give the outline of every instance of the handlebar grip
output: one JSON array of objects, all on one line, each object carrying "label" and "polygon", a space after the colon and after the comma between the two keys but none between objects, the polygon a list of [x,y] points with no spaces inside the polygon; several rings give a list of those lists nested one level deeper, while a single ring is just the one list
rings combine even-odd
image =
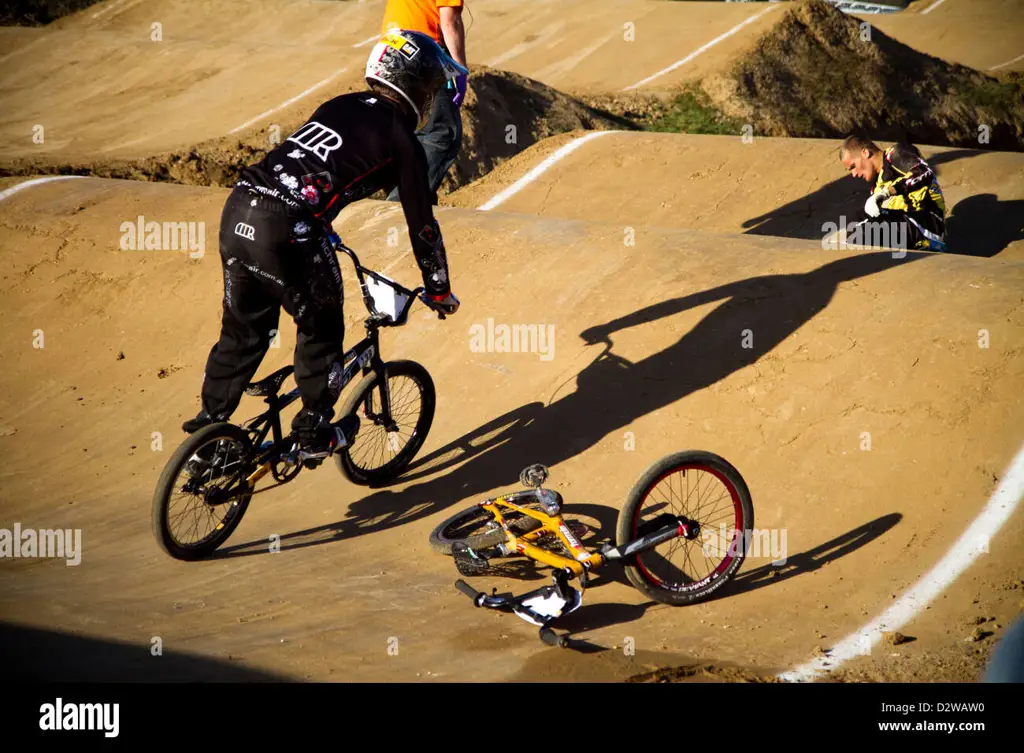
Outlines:
[{"label": "handlebar grip", "polygon": [[470,585],[460,578],[455,584],[457,589],[468,596],[476,602],[477,598],[481,593],[472,588]]}]

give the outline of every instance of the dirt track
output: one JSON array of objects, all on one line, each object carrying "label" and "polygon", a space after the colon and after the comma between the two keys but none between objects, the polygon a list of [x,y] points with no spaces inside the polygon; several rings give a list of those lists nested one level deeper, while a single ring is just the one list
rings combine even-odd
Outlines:
[{"label": "dirt track", "polygon": [[[368,39],[377,32],[383,3],[295,3],[288,0],[267,0],[262,14],[254,14],[243,0],[209,0],[198,13],[194,4],[167,0],[103,5],[54,23],[52,28],[7,30],[0,65],[0,96],[5,114],[0,120],[0,158],[131,159],[252,130],[271,138],[273,127],[302,116],[316,99],[360,86]],[[660,92],[725,66],[735,53],[769,27],[786,5],[663,2],[655,0],[475,0],[468,32],[470,61],[512,71],[573,94],[613,93],[651,79],[637,90]],[[917,49],[985,70],[1022,54],[1021,0],[971,0],[948,0],[939,9],[921,17],[915,7],[901,14],[865,16],[866,20]],[[36,125],[44,126],[43,143],[32,140]],[[1001,70],[1024,70],[1024,59]]]},{"label": "dirt track", "polygon": [[[820,225],[862,205],[861,185],[839,177],[832,142],[618,134],[589,143],[492,212],[472,211],[573,136],[545,140],[439,210],[463,310],[444,323],[417,309],[405,329],[385,336],[386,357],[420,360],[433,375],[439,394],[438,415],[411,479],[379,492],[351,486],[330,466],[258,496],[220,559],[185,566],[159,553],[150,534],[149,503],[156,478],[195,408],[206,354],[218,330],[221,287],[216,238],[224,190],[87,178],[34,186],[0,201],[0,249],[6,261],[0,312],[0,448],[8,463],[0,481],[4,526],[81,528],[82,563],[9,559],[0,568],[0,609],[9,622],[132,644],[111,660],[64,645],[18,646],[19,658],[51,677],[162,678],[184,670],[175,661],[184,652],[223,660],[206,679],[259,671],[319,680],[619,680],[659,668],[709,664],[694,679],[764,679],[813,658],[881,613],[944,555],[989,499],[1022,441],[1022,265],[1020,156],[934,149],[951,206],[985,231],[982,246],[994,259],[822,250]],[[128,158],[218,138],[348,66],[334,81],[252,125],[253,130],[296,116],[331,89],[355,84],[382,5],[267,2],[265,15],[242,14],[242,3],[129,2],[93,17],[88,13],[47,30],[5,30],[0,61],[0,157],[47,154]],[[522,466],[544,461],[573,511],[609,536],[627,490],[651,461],[685,447],[715,450],[739,466],[753,492],[757,529],[785,534],[786,565],[772,567],[772,555],[750,558],[730,591],[708,604],[680,609],[653,606],[621,582],[596,580],[566,628],[607,651],[592,654],[552,651],[524,621],[477,610],[454,588],[455,566],[426,546],[432,526],[458,508],[516,484]],[[763,8],[738,4],[585,1],[536,3],[477,0],[469,57],[571,91],[609,91],[657,73]],[[843,667],[845,679],[975,681],[993,640],[1024,605],[1024,522],[1018,512],[987,545],[987,553],[902,631],[912,642],[877,649]],[[964,19],[963,0],[949,0],[921,21],[873,15],[872,23],[908,43],[983,69],[1021,53],[1010,30],[1020,3],[973,2],[975,21]],[[364,201],[346,211],[336,227],[369,265],[415,283],[399,207]],[[555,326],[555,354],[472,352],[468,329],[488,321]],[[204,251],[120,251],[121,224],[144,220],[205,223]],[[726,61],[742,41],[739,33],[650,85],[664,88]],[[622,327],[607,327],[623,369],[578,334],[622,318]],[[284,320],[279,350],[271,350],[258,377],[289,362],[295,330]],[[475,582],[518,592],[541,584],[546,572]],[[348,346],[361,331],[359,296],[344,265],[348,287]],[[637,24],[630,55],[610,55],[627,20]],[[236,65],[250,48],[260,54],[258,72]],[[36,122],[47,127],[43,145],[30,140]],[[162,23],[164,42],[149,41],[152,22]],[[773,11],[743,29],[745,35],[770,22]],[[163,641],[163,658],[148,653],[155,636]],[[967,642],[979,619],[987,637]],[[261,405],[246,397],[239,418]]]},{"label": "dirt track", "polygon": [[[181,435],[176,426],[194,410],[205,354],[216,331],[221,281],[213,245],[197,260],[180,251],[120,251],[120,223],[137,218],[205,221],[210,244],[224,191],[79,178],[26,189],[4,201],[2,250],[11,263],[4,279],[2,448],[10,468],[0,487],[6,519],[30,527],[81,528],[84,552],[79,567],[38,560],[5,561],[2,609],[10,620],[147,645],[160,635],[166,655],[181,651],[239,660],[244,666],[315,679],[497,679],[578,676],[612,680],[656,666],[714,661],[759,674],[783,670],[872,618],[940,557],[983,505],[1020,444],[1023,265],[983,259],[822,252],[809,241],[638,228],[635,247],[624,253],[621,226],[445,209],[440,212],[464,309],[447,323],[417,311],[407,328],[386,337],[386,356],[421,360],[439,385],[438,415],[423,454],[430,462],[400,487],[366,494],[327,467],[258,498],[220,560],[194,565],[175,563],[156,551],[149,529],[148,504],[155,477]],[[519,469],[532,462],[550,463],[553,483],[590,521],[610,526],[631,482],[657,457],[689,446],[716,451],[737,463],[754,493],[758,528],[787,532],[788,564],[773,575],[770,555],[750,560],[731,595],[688,610],[653,607],[615,581],[592,588],[574,626],[585,639],[609,649],[634,638],[638,655],[587,662],[576,655],[554,659],[524,622],[477,611],[453,588],[454,566],[425,546],[429,529],[458,506],[516,484]],[[925,616],[910,654],[963,652],[956,609],[991,611],[1003,621],[1015,612],[1020,593],[1003,589],[1021,569],[1019,515],[996,537],[980,567],[948,591],[951,608],[936,625]],[[337,227],[368,264],[409,280],[412,258],[386,243],[398,209],[369,202],[350,209]],[[554,324],[557,348],[549,362],[532,353],[473,353],[468,346],[469,326],[486,321]],[[627,370],[596,360],[600,347],[583,345],[579,331],[632,315],[638,325],[611,332],[614,353],[635,364]],[[260,375],[285,363],[293,343],[285,326],[279,351],[272,351]],[[476,434],[483,444],[473,451],[449,452]],[[487,578],[481,584],[524,589],[528,583]],[[360,309],[350,283],[351,339]],[[625,431],[635,432],[636,451],[623,450]],[[745,328],[753,330],[753,349],[739,346]],[[980,329],[990,332],[991,348],[978,348]],[[399,657],[388,654],[390,636],[399,637]],[[45,336],[45,348],[31,347],[37,329]],[[281,536],[281,552],[268,552],[273,535]],[[162,450],[151,450],[154,431],[162,434]],[[963,605],[983,589],[984,605]],[[239,416],[258,407],[247,397]]]}]

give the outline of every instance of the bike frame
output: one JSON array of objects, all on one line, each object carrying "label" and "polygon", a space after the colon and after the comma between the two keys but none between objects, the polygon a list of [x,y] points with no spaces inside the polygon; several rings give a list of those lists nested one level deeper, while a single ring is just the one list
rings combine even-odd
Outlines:
[{"label": "bike frame", "polygon": [[[671,515],[663,515],[648,522],[644,528],[650,531],[623,547],[612,547],[596,551],[585,548],[568,527],[561,513],[562,497],[550,489],[503,495],[480,503],[480,507],[488,511],[505,531],[507,538],[504,545],[499,545],[505,554],[518,553],[565,572],[571,578],[585,579],[585,574],[610,562],[625,559],[676,537],[693,538],[696,530],[694,522]],[[508,527],[502,510],[518,512],[541,522],[541,527],[527,533],[516,535]],[[554,534],[572,554],[571,558],[548,551],[533,542],[546,534]],[[528,498],[557,506],[557,512],[551,514],[525,507],[518,502]]]},{"label": "bike frame", "polygon": [[[586,587],[587,573],[612,561],[628,560],[637,554],[677,537],[695,538],[700,528],[692,521],[669,514],[664,514],[645,524],[638,538],[621,547],[604,546],[596,552],[586,548],[576,538],[564,520],[561,512],[562,498],[556,491],[538,488],[534,491],[522,491],[493,498],[480,503],[504,529],[506,542],[495,547],[504,555],[520,554],[553,567],[552,583],[518,596],[489,595],[478,591],[463,580],[456,581],[456,588],[471,598],[477,607],[511,611],[540,626],[539,635],[542,641],[550,645],[568,646],[568,638],[556,634],[550,627],[559,617],[542,614],[526,604],[535,597],[548,598],[553,595],[562,598],[567,603],[575,602],[574,610],[580,603],[569,582],[578,577],[582,585]],[[510,512],[517,512],[539,521],[542,527],[520,535],[515,534],[509,528],[504,515]],[[549,533],[555,535],[572,554],[571,558],[548,551],[532,542]],[[542,502],[552,513],[527,508],[520,503],[528,499]],[[485,559],[488,548],[478,556]]]},{"label": "bike frame", "polygon": [[[409,311],[416,299],[425,300],[423,286],[411,290],[361,265],[356,252],[343,243],[332,229],[328,235],[328,241],[333,249],[347,254],[353,262],[364,304],[370,314],[365,321],[366,336],[344,354],[342,361],[345,365],[342,372],[339,393],[347,387],[359,372],[365,375],[371,372],[377,375],[381,396],[382,412],[374,418],[390,430],[394,430],[394,420],[391,414],[390,397],[385,364],[381,356],[379,344],[379,328],[384,327],[401,326],[406,323]],[[271,470],[274,462],[291,448],[282,448],[282,444],[292,436],[283,434],[280,419],[280,412],[300,397],[300,390],[296,388],[283,395],[272,393],[265,398],[269,410],[242,425],[256,436],[253,444],[261,450],[256,461],[260,466],[245,479],[250,488]],[[395,320],[388,314],[378,311],[366,282],[367,276],[391,287],[408,299]],[[371,391],[367,393],[365,410],[368,415],[372,415],[370,408]],[[273,433],[273,442],[267,447],[262,447],[269,432]],[[290,466],[297,464],[297,457],[285,457]],[[439,313],[439,317],[443,319],[445,314]]]}]

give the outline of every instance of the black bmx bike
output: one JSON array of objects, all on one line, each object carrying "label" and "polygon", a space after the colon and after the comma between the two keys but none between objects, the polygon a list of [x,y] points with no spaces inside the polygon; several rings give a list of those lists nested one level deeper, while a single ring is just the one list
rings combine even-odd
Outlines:
[{"label": "black bmx bike", "polygon": [[[160,549],[175,559],[190,561],[207,558],[231,536],[245,514],[258,482],[269,475],[280,485],[293,480],[303,468],[316,468],[323,458],[306,458],[294,433],[283,434],[280,412],[301,397],[297,388],[280,395],[281,384],[294,373],[291,364],[246,387],[245,394],[264,398],[267,410],[244,423],[218,422],[195,431],[175,450],[159,477],[152,502],[152,526]],[[353,441],[332,453],[337,469],[354,484],[369,486],[385,485],[402,473],[423,445],[434,418],[436,395],[432,378],[421,364],[408,360],[384,361],[381,355],[379,329],[406,325],[412,304],[418,299],[430,306],[422,286],[411,291],[393,280],[362,266],[356,254],[332,232],[330,238],[335,251],[345,252],[353,262],[368,315],[365,321],[366,336],[345,353],[341,385],[343,391],[361,371],[362,378],[336,413],[336,420],[354,414],[359,418],[359,430]],[[179,511],[174,501],[184,496],[186,509]]]}]

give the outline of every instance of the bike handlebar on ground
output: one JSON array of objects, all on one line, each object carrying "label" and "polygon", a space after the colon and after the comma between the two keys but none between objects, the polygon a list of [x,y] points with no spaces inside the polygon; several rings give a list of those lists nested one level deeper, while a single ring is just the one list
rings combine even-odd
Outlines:
[{"label": "bike handlebar on ground", "polygon": [[[543,622],[546,618],[532,609],[522,605],[523,601],[534,595],[547,591],[551,587],[544,587],[518,597],[508,598],[488,595],[475,589],[460,578],[455,584],[456,588],[473,600],[475,607],[493,608],[524,612],[539,622]],[[539,631],[539,636],[543,642],[551,646],[564,647],[570,645],[567,636],[561,636],[545,624]]]}]

